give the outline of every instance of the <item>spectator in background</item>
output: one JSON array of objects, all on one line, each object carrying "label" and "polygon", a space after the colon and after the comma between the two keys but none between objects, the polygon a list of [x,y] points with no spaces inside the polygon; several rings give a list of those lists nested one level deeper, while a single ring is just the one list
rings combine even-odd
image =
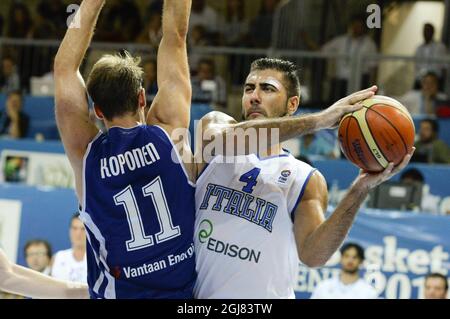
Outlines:
[{"label": "spectator in background", "polygon": [[5,135],[10,138],[17,139],[26,137],[29,127],[29,118],[26,114],[22,112],[22,96],[20,91],[14,91],[8,94],[6,102],[6,112],[0,115],[0,135]]},{"label": "spectator in background", "polygon": [[248,36],[249,26],[249,22],[246,16],[244,0],[227,0],[225,16],[221,24],[220,30],[224,40],[223,41],[226,46],[238,47],[241,46],[246,46],[246,37]]},{"label": "spectator in background", "polygon": [[436,74],[439,79],[439,83],[442,84],[444,80],[445,76],[445,63],[434,63],[429,61],[429,59],[442,57],[446,55],[446,48],[444,44],[440,42],[434,41],[435,27],[430,23],[426,23],[423,28],[424,43],[417,48],[415,53],[415,57],[419,59],[424,59],[416,61],[416,75],[417,83],[419,83],[421,78],[427,73],[432,72]]},{"label": "spectator in background", "polygon": [[216,11],[208,5],[207,5],[205,0],[192,0],[192,9],[190,17],[189,26],[189,32],[196,26],[200,25],[204,27],[207,34],[211,36],[217,33],[219,26],[218,15]]},{"label": "spectator in background", "polygon": [[[223,37],[222,42],[225,46],[238,47],[244,47],[248,46],[249,21],[246,16],[244,0],[227,0],[226,5],[226,11],[221,23],[220,31]],[[251,58],[247,56],[237,55],[229,55],[229,68],[234,71],[230,75],[233,84],[241,84],[242,79],[246,77],[249,66],[251,62]]]},{"label": "spectator in background", "polygon": [[301,136],[300,154],[310,159],[316,157],[323,157],[333,159],[337,158],[334,153],[335,149],[335,145],[332,145],[324,139],[324,138],[317,134],[312,133]]},{"label": "spectator in background", "polygon": [[[321,50],[323,52],[349,55],[353,58],[361,54],[377,54],[377,48],[375,43],[369,35],[367,35],[367,27],[365,23],[365,15],[356,15],[351,18],[349,25],[349,30],[347,34],[339,36],[326,43]],[[336,64],[336,72],[332,80],[331,87],[331,93],[330,100],[334,101],[338,100],[347,95],[348,83],[350,76],[351,68],[349,59],[337,59]],[[363,64],[361,84],[362,87],[369,87],[371,78],[376,64],[365,62]]]},{"label": "spectator in background", "polygon": [[144,74],[144,88],[146,92],[147,100],[147,105],[150,106],[158,91],[157,78],[157,64],[155,60],[154,59],[150,59],[145,61],[143,66]]},{"label": "spectator in background", "polygon": [[4,94],[8,94],[10,92],[20,90],[20,78],[14,61],[12,57],[8,56],[4,56],[2,59],[2,63],[1,68],[2,66],[0,77],[0,93]]},{"label": "spectator in background", "polygon": [[423,175],[419,170],[415,168],[405,170],[400,177],[400,181],[407,184],[412,184],[422,186],[425,182],[424,176]]},{"label": "spectator in background", "polygon": [[96,34],[98,39],[103,41],[118,42],[132,42],[140,35],[142,30],[141,19],[139,9],[133,0],[108,0],[104,13],[99,21],[99,25]]},{"label": "spectator in background", "polygon": [[148,23],[146,27],[137,39],[137,43],[150,43],[151,48],[156,52],[159,46],[160,42],[162,38],[162,15],[158,12],[154,12],[156,13],[151,14],[148,20],[147,19]]},{"label": "spectator in background", "polygon": [[148,6],[147,7],[145,17],[144,17],[146,21],[148,21],[151,15],[155,13],[160,13],[158,14],[162,15],[163,7],[163,1],[165,0],[150,0],[150,2]]},{"label": "spectator in background", "polygon": [[341,263],[342,269],[339,277],[325,280],[318,284],[313,293],[310,299],[376,299],[378,294],[373,287],[360,277],[359,273],[360,267],[364,260],[364,249],[359,245],[355,243],[346,243],[341,249]]},{"label": "spectator in background", "polygon": [[[67,21],[68,13],[66,12],[66,8],[64,4],[61,0],[41,0],[37,7],[37,11],[40,17],[40,25],[46,25],[52,33],[43,38],[61,38],[67,28]],[[40,36],[44,36],[41,33]]]},{"label": "spectator in background", "polygon": [[448,287],[448,282],[447,277],[439,273],[431,273],[426,276],[424,286],[424,299],[447,299]]},{"label": "spectator in background", "polygon": [[37,271],[46,275],[50,275],[51,269],[50,265],[52,256],[52,250],[50,244],[45,240],[35,239],[37,240],[31,240],[26,242],[24,249],[24,253],[26,261],[27,267],[33,270]]},{"label": "spectator in background", "polygon": [[32,30],[32,37],[35,39],[53,39],[57,38],[57,31],[56,26],[49,17],[49,9],[44,2],[38,5],[36,12],[34,23]]},{"label": "spectator in background", "polygon": [[420,81],[420,90],[414,90],[410,91],[403,96],[397,99],[409,110],[412,115],[418,115],[422,114],[431,115],[436,115],[436,111],[438,107],[444,103],[447,99],[447,95],[439,91],[439,79],[437,75],[433,72],[429,72],[422,77]]},{"label": "spectator in background", "polygon": [[443,141],[439,139],[439,125],[437,121],[432,119],[427,119],[420,122],[419,140],[415,143],[416,150],[413,156],[411,161],[416,162],[432,163],[443,164],[450,164],[450,150],[448,145]]},{"label": "spectator in background", "polygon": [[4,22],[3,16],[0,14],[0,36],[3,36],[3,32]]},{"label": "spectator in background", "polygon": [[190,53],[188,57],[191,70],[194,74],[197,70],[199,65],[200,60],[205,59],[205,54],[201,50],[192,52],[193,47],[195,49],[199,47],[211,45],[211,43],[207,33],[205,27],[201,25],[197,25],[192,28],[192,30],[189,35],[189,49]]},{"label": "spectator in background", "polygon": [[202,59],[199,63],[196,76],[192,77],[192,99],[194,103],[198,103],[209,104],[213,106],[226,107],[227,103],[227,96],[226,83],[220,76],[216,75],[215,64],[212,59]]},{"label": "spectator in background", "polygon": [[262,2],[260,11],[257,17],[251,22],[250,29],[250,35],[249,40],[251,45],[256,48],[266,48],[270,47],[272,39],[272,32],[274,21],[274,14],[278,5],[280,2],[280,0],[263,0]]},{"label": "spectator in background", "polygon": [[18,3],[16,2],[11,5],[9,13],[9,21],[6,36],[10,38],[29,38],[31,35],[32,25],[32,21],[30,13],[27,6],[23,3]]},{"label": "spectator in background", "polygon": [[419,210],[422,212],[427,212],[437,214],[439,209],[438,205],[440,197],[430,194],[430,187],[425,183],[425,179],[423,175],[419,170],[415,168],[405,170],[400,177],[400,182],[410,185],[415,185],[420,193],[421,201],[418,206],[414,202],[408,203],[406,209],[410,211]]},{"label": "spectator in background", "polygon": [[79,218],[79,214],[77,213],[73,215],[70,224],[70,233],[71,249],[60,251],[55,254],[52,269],[51,276],[55,278],[74,282],[87,283],[87,271],[86,248],[86,237],[85,228],[82,221]]}]

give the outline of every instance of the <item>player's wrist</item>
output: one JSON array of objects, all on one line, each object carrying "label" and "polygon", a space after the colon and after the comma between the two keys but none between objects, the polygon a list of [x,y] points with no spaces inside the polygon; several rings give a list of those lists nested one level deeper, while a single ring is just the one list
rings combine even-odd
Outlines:
[{"label": "player's wrist", "polygon": [[310,119],[311,123],[312,131],[316,131],[324,129],[327,129],[330,125],[328,124],[329,120],[328,121],[329,117],[326,110],[310,115]]},{"label": "player's wrist", "polygon": [[350,192],[351,192],[357,195],[366,196],[374,186],[370,185],[372,184],[366,180],[361,175],[357,177],[353,183],[350,188]]}]

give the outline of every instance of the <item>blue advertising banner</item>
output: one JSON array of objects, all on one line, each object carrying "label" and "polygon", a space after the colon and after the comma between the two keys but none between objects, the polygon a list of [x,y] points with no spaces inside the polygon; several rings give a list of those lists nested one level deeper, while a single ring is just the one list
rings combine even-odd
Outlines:
[{"label": "blue advertising banner", "polygon": [[[431,272],[438,272],[448,276],[450,268],[450,216],[438,216],[376,210],[366,210],[358,215],[348,237],[345,242],[356,242],[365,248],[365,264],[360,274],[372,284],[379,294],[379,298],[396,299],[415,299],[423,297],[424,277]],[[338,251],[329,261],[325,267],[313,269],[304,266],[300,267],[296,293],[297,298],[307,299],[320,281],[340,275],[340,255]]]},{"label": "blue advertising banner", "polygon": [[[364,209],[359,213],[346,241],[356,242],[365,248],[366,259],[360,275],[372,283],[381,298],[396,299],[414,299],[423,297],[424,277],[431,272],[439,272],[448,276],[450,269],[450,216],[441,216],[401,212]],[[69,222],[72,215],[77,209],[77,201],[73,190],[46,188],[37,188],[24,186],[0,184],[0,243],[6,251],[12,251],[11,257],[20,264],[25,265],[23,248],[27,240],[37,237],[47,239],[52,245],[54,251],[69,248]],[[325,267],[312,269],[304,266],[300,266],[296,288],[296,298],[308,299],[319,282],[332,277],[339,276],[340,268],[340,255],[338,251],[329,261]]]}]

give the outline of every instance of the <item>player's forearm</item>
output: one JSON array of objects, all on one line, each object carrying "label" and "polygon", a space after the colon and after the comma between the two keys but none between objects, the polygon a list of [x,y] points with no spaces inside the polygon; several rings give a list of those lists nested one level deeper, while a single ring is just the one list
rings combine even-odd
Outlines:
[{"label": "player's forearm", "polygon": [[254,120],[242,122],[234,125],[230,128],[236,129],[240,128],[245,130],[251,128],[258,130],[263,129],[267,129],[270,138],[270,129],[278,129],[280,141],[281,142],[288,140],[299,135],[311,133],[317,130],[319,125],[320,113],[313,114],[291,117],[275,118],[259,120]]},{"label": "player's forearm", "polygon": [[7,276],[8,278],[3,284],[2,289],[8,292],[21,295],[28,297],[40,299],[84,299],[89,298],[88,290],[86,285],[82,284],[67,282],[55,279],[37,272],[17,265],[12,265],[12,272]]},{"label": "player's forearm", "polygon": [[68,29],[55,58],[55,66],[54,71],[56,76],[64,72],[77,72],[80,66],[90,44],[98,17],[105,2],[105,0],[84,0],[81,5],[77,13],[77,17],[73,20],[79,22],[79,25],[75,25]]},{"label": "player's forearm", "polygon": [[312,114],[293,117],[275,118],[247,121],[234,124],[225,125],[219,131],[222,136],[222,140],[225,148],[229,151],[231,140],[234,147],[234,155],[239,155],[260,152],[270,148],[275,145],[301,135],[311,133],[318,129],[319,121],[320,117],[316,114]]},{"label": "player's forearm", "polygon": [[368,194],[368,189],[365,189],[354,183],[330,217],[317,228],[307,239],[304,245],[299,252],[303,262],[312,267],[318,267],[324,265],[340,246],[347,235],[351,227],[361,205]]},{"label": "player's forearm", "polygon": [[189,19],[192,0],[164,0],[164,11],[162,24],[163,38],[166,40],[174,38],[180,42],[184,43],[187,36],[188,30]]}]

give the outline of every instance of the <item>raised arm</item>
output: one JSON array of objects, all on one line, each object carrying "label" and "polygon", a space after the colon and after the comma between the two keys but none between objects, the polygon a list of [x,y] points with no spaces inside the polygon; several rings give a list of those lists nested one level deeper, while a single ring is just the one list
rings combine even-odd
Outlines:
[{"label": "raised arm", "polygon": [[175,128],[188,128],[190,120],[190,110],[192,90],[190,81],[190,77],[187,54],[187,44],[186,44],[191,4],[192,0],[165,0],[164,3],[162,27],[163,35],[159,48],[157,62],[157,74],[158,92],[154,100],[147,117],[147,125],[156,124],[162,126],[170,135]]},{"label": "raised arm", "polygon": [[352,225],[361,205],[367,196],[370,190],[393,176],[402,170],[410,161],[412,154],[406,155],[402,163],[396,167],[391,163],[386,170],[377,174],[370,174],[365,172],[361,172],[347,192],[330,217],[326,221],[324,216],[327,208],[327,201],[328,201],[326,181],[320,173],[315,172],[307,185],[302,199],[295,212],[295,217],[294,230],[299,257],[301,261],[310,267],[316,267],[323,266],[340,246],[347,235]]},{"label": "raised arm", "polygon": [[80,18],[75,18],[74,21],[79,21],[79,26],[74,25],[69,27],[57,53],[54,64],[55,90],[56,119],[61,138],[67,155],[75,172],[78,195],[80,190],[81,176],[82,160],[88,145],[99,131],[89,119],[87,96],[85,84],[79,70],[81,64],[91,40],[98,16],[104,4],[104,0],[84,0],[76,15]]},{"label": "raised arm", "polygon": [[4,252],[0,248],[0,289],[7,292],[33,298],[42,299],[85,299],[89,298],[88,289],[87,285],[83,284],[74,283],[58,280],[10,262]]}]

